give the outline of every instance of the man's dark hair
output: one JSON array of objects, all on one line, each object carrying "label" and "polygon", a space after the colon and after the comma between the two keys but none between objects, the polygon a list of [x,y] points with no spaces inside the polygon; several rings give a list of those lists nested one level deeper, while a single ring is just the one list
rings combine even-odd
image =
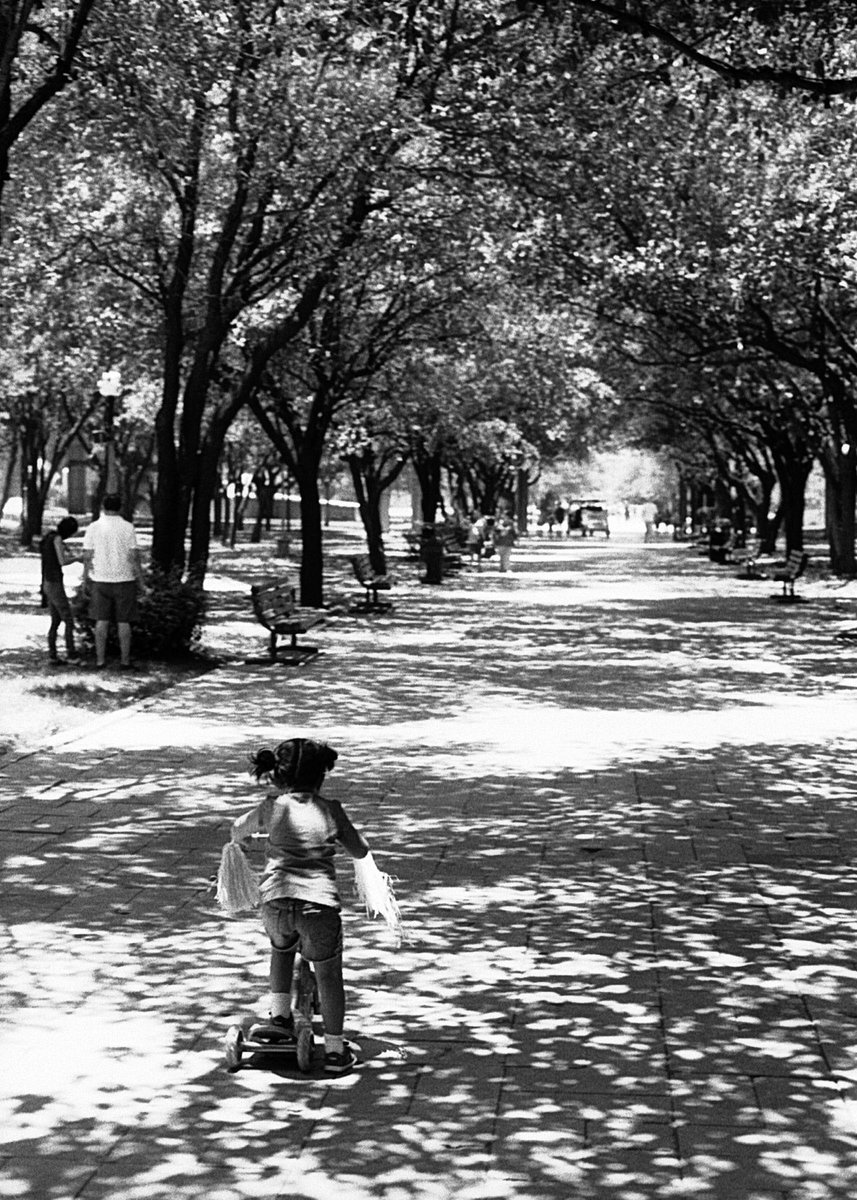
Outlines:
[{"label": "man's dark hair", "polygon": [[121,499],[118,493],[108,493],[104,495],[102,502],[102,510],[109,512],[119,512],[121,508]]},{"label": "man's dark hair", "polygon": [[79,525],[76,519],[71,516],[66,516],[60,520],[57,526],[57,532],[61,538],[66,538],[72,536],[78,531]]}]

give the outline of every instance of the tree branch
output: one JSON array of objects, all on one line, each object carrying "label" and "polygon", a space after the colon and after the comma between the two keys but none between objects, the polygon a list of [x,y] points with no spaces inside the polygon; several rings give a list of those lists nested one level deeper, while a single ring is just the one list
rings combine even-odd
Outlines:
[{"label": "tree branch", "polygon": [[857,96],[857,76],[851,75],[831,78],[821,74],[813,76],[791,68],[781,68],[764,65],[744,65],[732,63],[705,53],[661,24],[651,20],[641,13],[626,10],[624,3],[606,3],[601,0],[570,0],[575,7],[598,13],[614,21],[620,29],[632,28],[644,37],[652,37],[674,50],[687,59],[731,81],[747,83],[763,83],[824,97],[843,96],[850,97]]}]

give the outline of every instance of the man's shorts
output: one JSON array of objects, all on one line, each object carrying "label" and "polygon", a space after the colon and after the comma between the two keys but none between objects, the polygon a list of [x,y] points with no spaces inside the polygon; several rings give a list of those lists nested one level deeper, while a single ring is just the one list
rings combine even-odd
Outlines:
[{"label": "man's shorts", "polygon": [[324,962],[342,955],[343,943],[341,918],[338,909],[304,900],[288,898],[279,898],[263,903],[261,912],[264,926],[273,947],[280,950],[290,950],[299,949],[303,958],[310,962]]},{"label": "man's shorts", "polygon": [[92,579],[89,613],[91,619],[97,621],[109,621],[113,619],[118,623],[130,623],[137,617],[137,599],[138,589],[136,581],[115,583],[99,582]]}]

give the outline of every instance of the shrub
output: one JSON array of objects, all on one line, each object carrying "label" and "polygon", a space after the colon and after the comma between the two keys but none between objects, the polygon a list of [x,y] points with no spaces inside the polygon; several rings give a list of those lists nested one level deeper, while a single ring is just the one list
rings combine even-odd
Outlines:
[{"label": "shrub", "polygon": [[137,654],[154,658],[168,658],[190,654],[197,648],[206,611],[206,601],[203,588],[182,580],[180,571],[175,569],[168,573],[152,567],[148,573],[146,590],[139,600],[139,611],[134,633]]},{"label": "shrub", "polygon": [[[138,601],[138,613],[133,625],[133,653],[142,658],[166,660],[190,656],[197,651],[206,609],[206,601],[203,589],[182,579],[180,570],[176,568],[168,572],[150,566],[146,576],[146,587]],[[84,643],[91,646],[94,641],[94,623],[88,613],[89,597],[88,585],[81,585],[73,599],[75,622]],[[109,645],[114,650],[115,629],[111,626]]]}]

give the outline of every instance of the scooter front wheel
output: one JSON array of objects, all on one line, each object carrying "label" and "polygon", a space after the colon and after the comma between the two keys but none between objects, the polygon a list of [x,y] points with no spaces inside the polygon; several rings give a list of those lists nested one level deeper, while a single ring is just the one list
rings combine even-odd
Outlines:
[{"label": "scooter front wheel", "polygon": [[240,1026],[233,1026],[228,1029],[225,1039],[225,1062],[227,1070],[231,1073],[237,1072],[241,1064],[244,1045],[244,1034]]}]

